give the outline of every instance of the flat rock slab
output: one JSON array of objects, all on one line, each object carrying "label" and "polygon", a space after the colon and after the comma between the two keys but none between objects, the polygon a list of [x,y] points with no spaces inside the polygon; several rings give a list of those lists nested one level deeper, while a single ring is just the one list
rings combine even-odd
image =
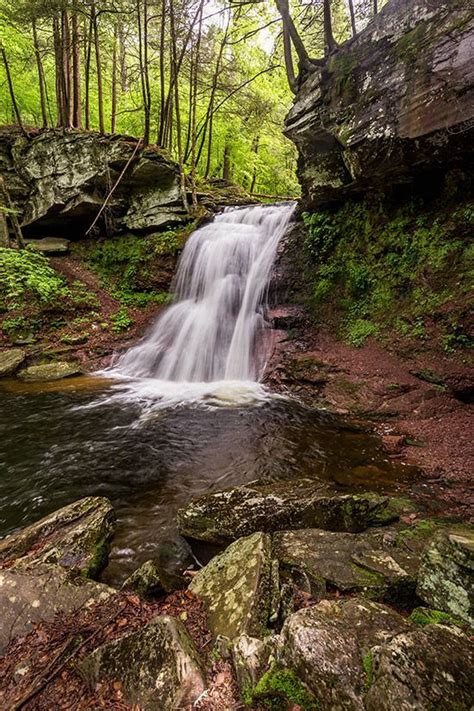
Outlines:
[{"label": "flat rock slab", "polygon": [[0,377],[6,377],[15,373],[15,372],[24,361],[26,357],[26,353],[21,349],[12,349],[0,352]]},{"label": "flat rock slab", "polygon": [[472,527],[463,526],[445,530],[438,533],[424,552],[418,578],[417,595],[431,606],[466,620],[470,625],[474,627],[474,531]]},{"label": "flat rock slab", "polygon": [[387,507],[390,500],[373,493],[356,494],[342,494],[330,489],[325,483],[306,479],[281,483],[254,483],[198,497],[178,512],[178,526],[181,534],[193,538],[210,542],[224,543],[258,531],[268,532],[309,528],[320,528],[328,530],[356,532],[364,530],[373,523]]},{"label": "flat rock slab", "polygon": [[395,544],[396,534],[389,530],[371,530],[358,534],[325,531],[317,529],[298,530],[274,534],[274,553],[283,567],[296,568],[308,577],[312,591],[319,593],[322,584],[329,584],[344,592],[356,592],[373,599],[396,601],[415,594],[416,578],[420,556],[400,550]]},{"label": "flat rock slab", "polygon": [[0,569],[0,655],[14,637],[30,632],[36,622],[52,620],[56,614],[72,613],[82,607],[86,607],[105,600],[117,592],[111,588],[77,576],[73,577],[60,566],[39,566],[33,571]]},{"label": "flat rock slab", "polygon": [[264,633],[270,615],[271,601],[271,541],[268,535],[261,533],[256,533],[232,543],[221,555],[212,559],[210,563],[197,573],[189,587],[190,590],[203,600],[207,609],[209,627],[215,636],[222,635],[232,639],[244,633],[260,638]]},{"label": "flat rock slab", "polygon": [[110,545],[115,529],[115,513],[109,500],[103,497],[87,497],[62,508],[28,527],[0,541],[0,567],[28,569],[43,565],[58,565],[76,574],[86,577],[92,577],[98,574],[107,562]]},{"label": "flat rock slab", "polygon": [[57,362],[42,365],[30,366],[22,370],[18,374],[19,378],[27,382],[46,382],[53,381],[73,376],[82,374],[81,368],[76,364],[64,362]]},{"label": "flat rock slab", "polygon": [[47,256],[60,256],[69,252],[70,241],[66,239],[51,237],[43,237],[45,238],[28,240],[26,241],[27,246],[36,250]]},{"label": "flat rock slab", "polygon": [[93,688],[102,679],[120,682],[126,699],[128,703],[145,711],[174,711],[178,709],[190,708],[206,687],[204,673],[196,650],[184,626],[177,620],[167,616],[162,616],[154,619],[143,628],[100,647],[81,663],[81,671]]}]

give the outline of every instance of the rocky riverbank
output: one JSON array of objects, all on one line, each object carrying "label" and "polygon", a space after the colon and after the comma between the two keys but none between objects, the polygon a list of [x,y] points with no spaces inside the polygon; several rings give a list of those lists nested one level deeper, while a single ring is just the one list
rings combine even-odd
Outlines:
[{"label": "rocky riverbank", "polygon": [[[3,654],[0,665],[2,707],[46,709],[58,707],[168,710],[277,709],[410,709],[469,709],[474,689],[469,671],[472,649],[474,529],[451,520],[419,518],[410,502],[370,494],[350,495],[310,481],[268,487],[264,482],[215,493],[190,502],[179,514],[178,526],[188,540],[219,541],[228,546],[199,570],[194,559],[171,576],[154,560],[143,565],[117,590],[98,582],[114,533],[114,511],[106,498],[84,498],[0,542],[0,596],[3,613],[0,641]],[[234,519],[241,523],[241,528],[230,525]]]}]

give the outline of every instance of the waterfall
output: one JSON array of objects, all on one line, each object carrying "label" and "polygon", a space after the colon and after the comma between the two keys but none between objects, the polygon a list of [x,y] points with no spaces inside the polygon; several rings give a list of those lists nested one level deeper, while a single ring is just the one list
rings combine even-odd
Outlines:
[{"label": "waterfall", "polygon": [[281,204],[276,206],[255,206],[243,208],[229,208],[192,234],[185,245],[177,270],[174,303],[160,316],[145,339],[122,356],[115,368],[116,374],[171,382],[206,383],[218,381],[255,381],[259,379],[266,361],[264,303],[267,286],[278,243],[285,231],[294,210],[294,204]]}]

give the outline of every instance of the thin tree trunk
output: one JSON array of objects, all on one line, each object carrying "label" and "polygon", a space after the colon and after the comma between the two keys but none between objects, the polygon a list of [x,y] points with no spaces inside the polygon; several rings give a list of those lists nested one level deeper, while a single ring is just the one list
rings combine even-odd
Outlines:
[{"label": "thin tree trunk", "polygon": [[[8,246],[12,246],[11,243],[8,228],[8,219],[9,219],[15,236],[16,244],[15,246],[20,249],[24,248],[25,246],[24,240],[20,224],[18,220],[16,212],[13,207],[8,190],[5,183],[4,178],[0,175],[0,195],[1,201],[8,210],[4,221],[6,226],[6,234]],[[4,55],[4,49],[0,47],[0,52]],[[8,70],[7,75],[8,77],[9,72]]]},{"label": "thin tree trunk", "polygon": [[101,134],[105,133],[104,109],[103,96],[103,83],[102,76],[101,55],[98,24],[98,19],[95,2],[92,2],[91,6],[91,10],[93,21],[94,45],[95,51],[97,79],[98,99],[99,130]]},{"label": "thin tree trunk", "polygon": [[331,0],[323,0],[324,29],[325,55],[332,53],[337,46],[334,38],[332,29],[331,6]]},{"label": "thin tree trunk", "polygon": [[353,38],[356,34],[356,25],[355,20],[354,5],[353,0],[348,0],[349,9],[352,34]]},{"label": "thin tree trunk", "polygon": [[111,134],[115,133],[116,129],[117,96],[117,59],[118,37],[119,32],[118,25],[118,21],[115,21],[114,28],[112,62],[111,94]]},{"label": "thin tree trunk", "polygon": [[192,114],[191,127],[191,179],[192,201],[193,211],[196,211],[198,207],[196,189],[196,155],[197,133],[197,87],[199,63],[200,49],[202,29],[203,10],[204,0],[201,0],[199,8],[198,27],[198,34],[196,44],[196,69],[194,77]]},{"label": "thin tree trunk", "polygon": [[378,0],[373,0],[373,12],[375,16],[378,12]]},{"label": "thin tree trunk", "polygon": [[298,56],[300,67],[305,69],[310,63],[309,56],[290,15],[288,4],[288,0],[275,0],[279,12],[282,18],[283,26],[287,28],[288,33],[290,36]]},{"label": "thin tree trunk", "polygon": [[143,17],[141,10],[141,0],[137,0],[136,5],[137,16],[138,34],[139,64],[142,96],[144,113],[144,135],[143,137],[145,146],[149,145],[150,137],[150,91],[148,75],[147,46],[147,2],[144,0]]},{"label": "thin tree trunk", "polygon": [[68,12],[62,11],[62,43],[63,77],[65,104],[65,108],[66,126],[70,129],[73,125],[73,106],[74,102],[72,88],[71,55],[71,42],[69,20]]},{"label": "thin tree trunk", "polygon": [[92,48],[93,26],[93,17],[91,13],[86,39],[85,54],[85,126],[86,130],[90,130],[90,74],[91,64]]},{"label": "thin tree trunk", "polygon": [[[180,191],[183,205],[187,212],[189,209],[186,193],[186,188],[184,166],[182,144],[182,139],[181,120],[179,98],[179,85],[177,79],[174,84],[175,92],[176,135],[177,143],[178,160],[180,173]],[[176,71],[177,61],[177,40],[176,36],[174,12],[172,2],[170,4],[170,20],[171,42],[171,54],[173,71]]]},{"label": "thin tree trunk", "polygon": [[64,113],[63,80],[62,52],[61,51],[61,36],[59,19],[54,16],[53,21],[54,53],[55,57],[55,82],[56,94],[57,116],[57,125],[64,128],[66,119]]},{"label": "thin tree trunk", "polygon": [[292,52],[292,46],[291,39],[288,28],[285,24],[283,27],[283,35],[284,55],[287,78],[290,89],[293,93],[296,93],[297,87],[297,82],[295,73],[294,68]]},{"label": "thin tree trunk", "polygon": [[[159,125],[157,141],[160,146],[162,143],[164,133],[165,113],[165,42],[166,20],[166,0],[162,0],[161,9],[160,36],[160,47],[159,70],[160,94],[160,108]],[[174,40],[176,52],[176,37]],[[170,13],[171,11],[171,4],[170,6]]]},{"label": "thin tree trunk", "polygon": [[72,54],[73,76],[73,118],[72,123],[75,128],[81,128],[82,124],[82,112],[81,89],[81,70],[80,41],[79,20],[77,8],[77,0],[75,0],[71,17],[72,31]]},{"label": "thin tree trunk", "polygon": [[255,153],[255,157],[252,176],[252,179],[249,192],[252,194],[255,189],[256,180],[257,176],[257,159],[259,147],[260,136],[257,134],[254,138],[252,145],[252,152]]},{"label": "thin tree trunk", "polygon": [[47,108],[45,86],[45,79],[44,70],[41,57],[37,33],[36,21],[33,17],[32,24],[32,29],[34,48],[37,68],[40,97],[40,101],[42,118],[42,125],[44,129],[48,126]]},{"label": "thin tree trunk", "polygon": [[0,51],[2,58],[4,66],[13,110],[17,123],[21,130],[24,135],[27,135],[23,125],[18,105],[16,100],[12,78],[8,61],[6,53],[4,48],[0,45]]},{"label": "thin tree trunk", "polygon": [[230,182],[231,178],[231,159],[230,161],[231,153],[231,148],[228,142],[227,137],[224,148],[223,165],[223,171],[222,176],[224,180]]}]

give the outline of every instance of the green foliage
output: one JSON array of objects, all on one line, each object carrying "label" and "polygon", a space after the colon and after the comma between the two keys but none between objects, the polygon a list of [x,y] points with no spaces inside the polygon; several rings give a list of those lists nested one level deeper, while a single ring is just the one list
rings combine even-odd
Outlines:
[{"label": "green foliage", "polygon": [[47,259],[42,255],[30,249],[19,250],[0,248],[0,309],[5,311],[9,308],[13,308],[27,298],[34,302],[42,304],[52,304],[63,298],[69,296],[69,291],[63,279],[50,267]]},{"label": "green foliage", "polygon": [[295,673],[291,670],[274,667],[264,674],[257,684],[254,691],[254,697],[260,697],[273,696],[285,699],[301,707],[302,711],[316,711],[318,705],[314,696],[307,689]]},{"label": "green foliage", "polygon": [[444,624],[449,626],[464,627],[466,623],[456,618],[449,614],[439,610],[424,608],[415,608],[412,612],[409,618],[410,621],[421,626],[424,626],[432,624]]},{"label": "green foliage", "polygon": [[362,661],[364,669],[366,676],[365,690],[368,691],[373,683],[374,672],[373,667],[373,654],[370,649],[364,656]]},{"label": "green foliage", "polygon": [[414,199],[395,206],[384,201],[366,202],[347,201],[340,209],[327,209],[302,215],[307,231],[305,242],[308,277],[313,286],[309,304],[316,314],[324,314],[326,307],[337,313],[341,333],[352,345],[361,345],[368,336],[380,336],[395,329],[403,336],[421,340],[427,337],[427,320],[437,318],[439,322],[439,343],[448,353],[470,344],[461,322],[448,316],[449,308],[445,305],[460,299],[467,293],[470,273],[468,267],[472,255],[468,237],[474,218],[474,204],[467,202],[460,206],[459,201],[433,205]]},{"label": "green foliage", "polygon": [[112,330],[115,332],[121,332],[125,330],[130,327],[133,323],[133,319],[131,318],[128,310],[125,306],[121,306],[115,314],[111,315],[110,320],[112,324]]}]

